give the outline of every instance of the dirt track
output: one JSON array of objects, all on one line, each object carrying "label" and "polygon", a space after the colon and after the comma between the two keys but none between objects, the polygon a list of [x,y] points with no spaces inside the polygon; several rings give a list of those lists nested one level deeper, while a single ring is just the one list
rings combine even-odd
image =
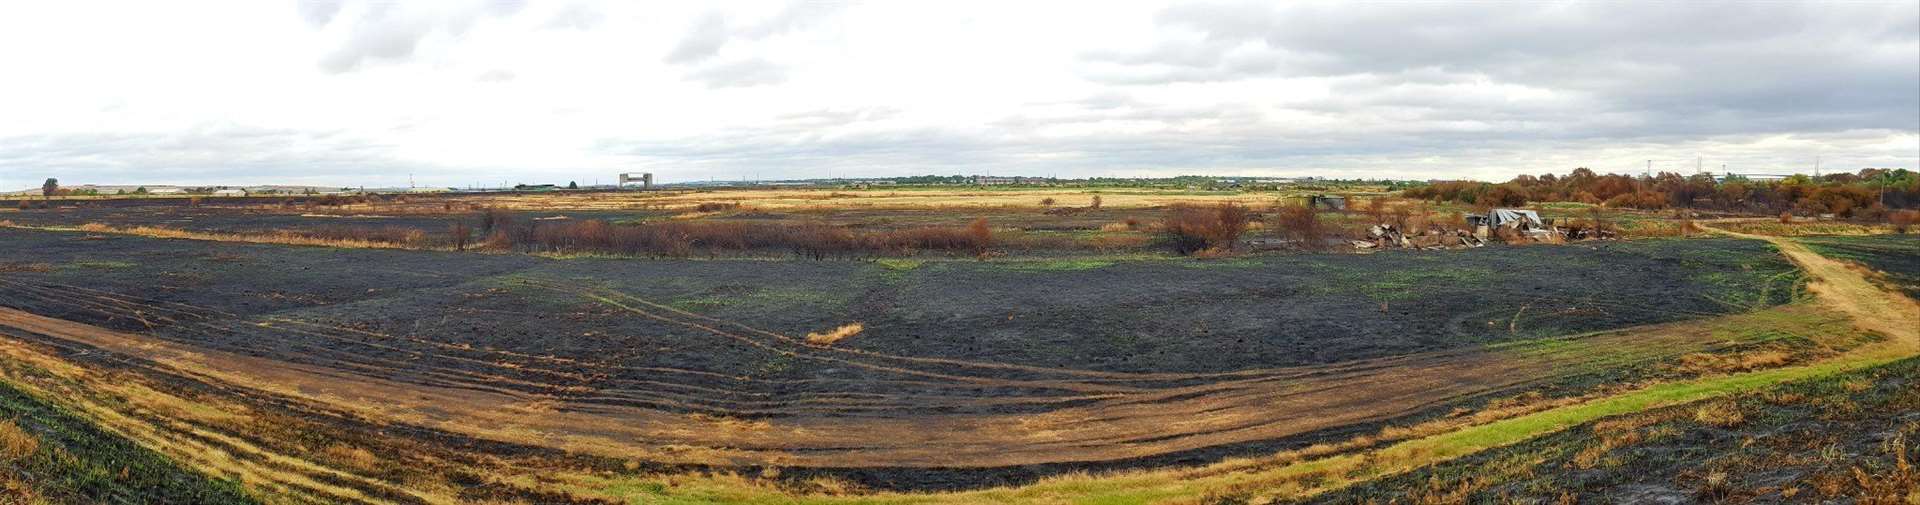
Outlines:
[{"label": "dirt track", "polygon": [[1820,301],[1833,309],[1852,316],[1856,325],[1889,336],[1896,345],[1902,345],[1911,350],[1920,350],[1920,306],[1913,299],[1877,286],[1853,266],[1822,256],[1794,239],[1737,233],[1710,228],[1713,232],[1772,243],[1816,280],[1809,285]]}]

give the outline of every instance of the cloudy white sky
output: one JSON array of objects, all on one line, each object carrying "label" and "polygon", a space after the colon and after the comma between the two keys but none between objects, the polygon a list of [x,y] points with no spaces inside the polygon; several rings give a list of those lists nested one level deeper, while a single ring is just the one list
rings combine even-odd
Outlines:
[{"label": "cloudy white sky", "polygon": [[816,1],[783,2],[475,1],[107,2],[77,1],[0,2],[0,188],[34,187],[46,176],[68,183],[406,185],[453,185],[610,180],[617,171],[653,171],[666,181],[979,173],[1059,176],[1213,174],[1492,179],[1588,166],[1605,171],[1637,172],[1652,158],[1660,169],[1692,171],[1695,159],[1749,173],[1810,169],[1816,155],[1828,169],[1920,166],[1920,2],[1607,3],[1391,2],[1279,3]]}]

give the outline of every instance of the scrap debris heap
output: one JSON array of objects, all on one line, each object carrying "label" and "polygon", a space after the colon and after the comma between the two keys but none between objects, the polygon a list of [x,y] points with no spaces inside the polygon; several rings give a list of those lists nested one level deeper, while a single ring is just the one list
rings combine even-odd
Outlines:
[{"label": "scrap debris heap", "polygon": [[1490,239],[1510,243],[1528,242],[1549,243],[1560,243],[1570,240],[1615,239],[1614,232],[1598,227],[1590,228],[1576,227],[1571,230],[1554,226],[1552,222],[1541,218],[1536,211],[1518,209],[1493,209],[1484,215],[1465,215],[1467,229],[1448,230],[1435,226],[1409,233],[1389,224],[1380,224],[1370,227],[1368,239],[1350,241],[1356,249],[1439,249],[1484,246]]}]

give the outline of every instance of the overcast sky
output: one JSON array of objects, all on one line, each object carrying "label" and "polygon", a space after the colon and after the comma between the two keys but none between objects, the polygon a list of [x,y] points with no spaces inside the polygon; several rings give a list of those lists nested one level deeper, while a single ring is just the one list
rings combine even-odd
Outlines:
[{"label": "overcast sky", "polygon": [[1270,3],[830,1],[749,3],[509,1],[248,1],[0,2],[0,188],[30,187],[52,176],[66,183],[406,185],[410,174],[423,186],[611,180],[618,171],[650,171],[667,181],[992,173],[1045,176],[1221,174],[1488,179],[1587,167],[1637,173],[1652,158],[1657,169],[1691,172],[1698,156],[1708,168],[1767,173],[1809,169],[1818,155],[1829,170],[1920,166],[1920,2],[1791,3],[1275,2]]}]

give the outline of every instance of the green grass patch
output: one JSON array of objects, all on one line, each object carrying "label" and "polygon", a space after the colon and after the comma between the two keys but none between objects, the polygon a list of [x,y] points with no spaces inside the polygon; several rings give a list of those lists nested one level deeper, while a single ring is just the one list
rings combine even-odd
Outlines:
[{"label": "green grass patch", "polygon": [[47,503],[256,503],[237,481],[218,479],[192,471],[131,441],[100,429],[84,418],[15,388],[5,382],[0,382],[0,415],[38,440],[38,447],[29,455],[17,460],[0,462],[0,471],[19,476]]}]

